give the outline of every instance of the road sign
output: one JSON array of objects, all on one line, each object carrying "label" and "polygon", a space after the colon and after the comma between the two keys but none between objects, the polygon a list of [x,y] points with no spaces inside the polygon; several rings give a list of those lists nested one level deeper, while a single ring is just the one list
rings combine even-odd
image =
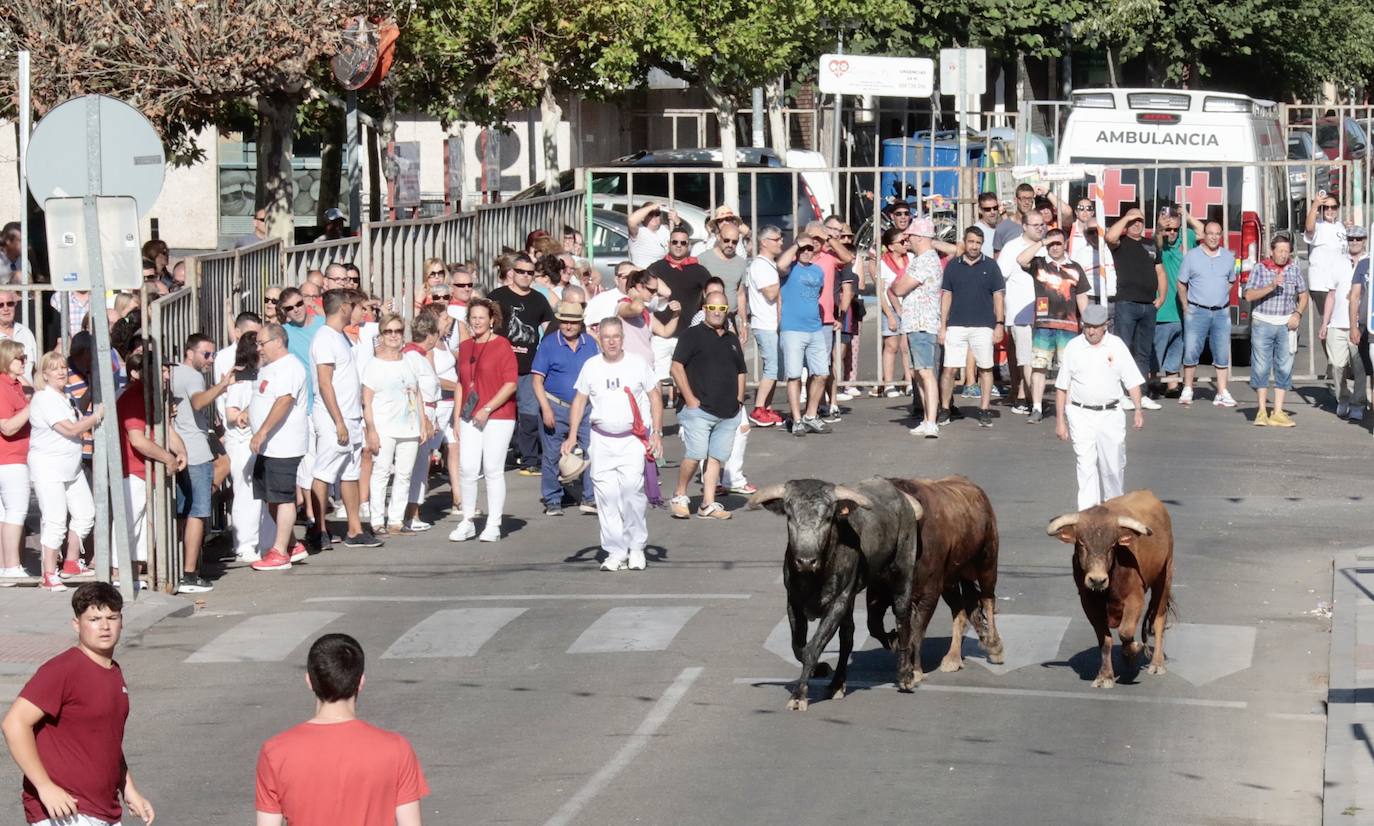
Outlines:
[{"label": "road sign", "polygon": [[940,53],[940,87],[942,95],[959,95],[961,88],[964,95],[980,95],[986,93],[986,50],[981,48],[968,49],[942,49]]},{"label": "road sign", "polygon": [[[114,98],[98,95],[71,99],[59,105],[42,118],[32,133],[27,160],[29,187],[36,202],[41,205],[48,199],[106,195],[131,196],[141,217],[149,212],[160,194],[165,174],[165,156],[162,141],[150,123],[138,110]],[[97,97],[98,146],[88,146],[88,117],[87,98]],[[88,161],[96,159],[97,169],[88,170]],[[99,191],[91,191],[94,180]]]},{"label": "road sign", "polygon": [[[132,197],[100,196],[96,198],[99,238],[95,241],[105,268],[105,288],[138,290],[142,284],[142,260],[137,208]],[[50,271],[54,290],[91,290],[89,239],[86,233],[83,198],[49,198],[44,203]]]},{"label": "road sign", "polygon": [[934,63],[931,59],[839,54],[826,54],[821,56],[819,66],[819,84],[821,93],[926,98],[930,97],[934,89]]}]

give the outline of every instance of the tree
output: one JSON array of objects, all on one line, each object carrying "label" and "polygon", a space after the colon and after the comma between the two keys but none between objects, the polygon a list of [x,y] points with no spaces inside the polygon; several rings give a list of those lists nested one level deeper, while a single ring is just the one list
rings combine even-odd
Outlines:
[{"label": "tree", "polygon": [[[246,98],[254,101],[259,117],[259,204],[269,207],[269,224],[274,235],[291,237],[291,152],[296,113],[310,75],[333,52],[340,39],[340,20],[367,11],[368,0],[206,0],[196,3],[166,0],[12,0],[0,8],[0,44],[9,49],[28,49],[33,55],[33,102],[40,115],[66,99],[90,93],[106,94],[126,101],[144,113],[163,136],[171,156],[182,161],[197,159],[191,139],[201,127],[224,124],[231,106]],[[0,83],[0,114],[10,114],[16,97],[11,57],[6,57]]]}]

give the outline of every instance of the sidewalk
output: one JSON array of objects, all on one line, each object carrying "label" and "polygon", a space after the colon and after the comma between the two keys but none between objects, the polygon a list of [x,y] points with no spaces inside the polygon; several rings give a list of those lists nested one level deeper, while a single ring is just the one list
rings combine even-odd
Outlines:
[{"label": "sidewalk", "polygon": [[[45,661],[75,644],[75,633],[72,627],[71,591],[54,594],[38,588],[0,588],[0,701],[6,704],[14,698],[32,673]],[[170,615],[194,610],[193,603],[188,598],[172,596],[153,591],[142,591],[134,602],[124,605],[124,626],[120,646],[126,645],[154,624]]]},{"label": "sidewalk", "polygon": [[1325,824],[1374,824],[1374,546],[1337,554],[1334,569],[1332,635],[1330,654],[1324,812]]}]

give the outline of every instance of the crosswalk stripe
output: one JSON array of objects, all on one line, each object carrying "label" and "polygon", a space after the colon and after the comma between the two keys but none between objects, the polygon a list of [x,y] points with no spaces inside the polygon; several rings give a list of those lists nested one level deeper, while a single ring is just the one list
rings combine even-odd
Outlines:
[{"label": "crosswalk stripe", "polygon": [[700,606],[677,607],[622,607],[609,609],[581,634],[568,649],[567,653],[595,653],[663,650],[670,644],[685,624],[700,610]]},{"label": "crosswalk stripe", "polygon": [[308,638],[343,614],[323,611],[303,611],[253,616],[221,634],[186,658],[187,663],[273,662],[283,660]]},{"label": "crosswalk stripe", "polygon": [[381,655],[385,659],[472,657],[503,627],[526,612],[526,608],[497,607],[446,609],[436,611],[409,629]]},{"label": "crosswalk stripe", "polygon": [[1256,627],[1250,626],[1214,625],[1190,623],[1179,623],[1168,628],[1163,636],[1167,670],[1198,687],[1251,667],[1256,639]]}]

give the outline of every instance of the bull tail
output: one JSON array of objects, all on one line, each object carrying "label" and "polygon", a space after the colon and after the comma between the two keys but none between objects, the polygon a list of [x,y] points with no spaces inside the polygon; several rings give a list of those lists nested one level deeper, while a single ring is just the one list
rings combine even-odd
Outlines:
[{"label": "bull tail", "polygon": [[1174,624],[1180,619],[1176,601],[1170,591],[1164,606],[1154,606],[1152,610],[1147,611],[1141,631],[1141,642],[1147,642],[1152,635],[1153,627],[1156,616],[1158,610],[1165,610],[1166,627]]}]

